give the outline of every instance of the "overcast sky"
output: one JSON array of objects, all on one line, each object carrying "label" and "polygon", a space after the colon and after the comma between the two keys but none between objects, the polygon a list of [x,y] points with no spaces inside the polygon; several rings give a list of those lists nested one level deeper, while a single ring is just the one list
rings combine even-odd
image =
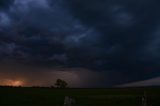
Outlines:
[{"label": "overcast sky", "polygon": [[1,85],[9,84],[15,81],[22,81],[22,86],[49,86],[53,84],[57,78],[64,79],[69,82],[69,85],[73,87],[107,87],[154,78],[160,76],[160,5],[160,0],[1,0],[0,5],[0,81]]}]

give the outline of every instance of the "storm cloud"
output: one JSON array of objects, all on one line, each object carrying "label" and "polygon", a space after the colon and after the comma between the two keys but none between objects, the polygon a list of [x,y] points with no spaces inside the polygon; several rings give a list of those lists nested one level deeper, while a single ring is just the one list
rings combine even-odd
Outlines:
[{"label": "storm cloud", "polygon": [[[105,79],[94,81],[97,83],[88,86],[111,86],[111,85],[133,81],[146,79],[160,75],[160,47],[160,35],[159,37],[160,23],[159,6],[160,2],[157,0],[105,0],[1,0],[0,5],[0,64],[8,63],[9,65],[15,63],[20,65],[18,66],[24,65],[25,67],[48,68],[54,72],[54,69],[61,68],[73,70],[76,68],[83,68],[83,70],[91,70],[92,75],[85,81],[93,79],[92,77],[93,73],[102,73],[98,75]],[[75,70],[76,73],[82,72],[83,74],[89,74],[88,71],[84,72],[80,70],[79,71]],[[33,73],[33,70],[29,71],[23,70],[21,71],[25,73]],[[49,73],[44,69],[43,73]],[[0,72],[4,74],[4,71]],[[20,72],[14,71],[18,73]]]}]

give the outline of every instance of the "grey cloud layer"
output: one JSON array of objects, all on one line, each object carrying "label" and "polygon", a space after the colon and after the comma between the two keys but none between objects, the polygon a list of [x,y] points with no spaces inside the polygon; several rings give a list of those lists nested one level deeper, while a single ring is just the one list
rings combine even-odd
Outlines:
[{"label": "grey cloud layer", "polygon": [[[57,67],[81,67],[91,69],[98,71],[107,71],[111,75],[115,74],[118,75],[119,71],[122,75],[129,76],[121,81],[139,80],[155,76],[160,74],[159,70],[160,66],[159,64],[160,60],[159,26],[160,16],[158,12],[160,10],[159,6],[160,2],[157,0],[119,0],[1,0],[0,5],[0,54],[1,62],[5,61],[12,62],[12,61],[21,62],[25,64],[31,64],[34,66]],[[133,76],[138,74],[138,77]]]},{"label": "grey cloud layer", "polygon": [[[29,58],[32,60],[29,62],[35,61],[46,62],[50,61],[54,61],[58,60],[63,63],[67,58],[66,56],[68,50],[73,48],[75,47],[84,46],[80,44],[82,43],[81,39],[85,38],[88,35],[90,35],[95,32],[90,28],[86,27],[81,24],[79,20],[75,19],[63,6],[65,6],[64,4],[59,1],[51,1],[54,2],[54,6],[51,5],[49,1],[45,0],[27,0],[29,1],[23,0],[16,0],[8,7],[11,7],[5,11],[2,11],[0,15],[1,17],[1,25],[2,45],[2,49],[7,42],[9,46],[10,45],[13,44],[18,47],[19,47],[19,53],[23,53],[19,55],[21,55],[25,53],[25,57],[23,58]],[[9,26],[11,27],[6,27]],[[11,48],[14,49],[16,48]],[[16,49],[15,52],[17,51]]]}]

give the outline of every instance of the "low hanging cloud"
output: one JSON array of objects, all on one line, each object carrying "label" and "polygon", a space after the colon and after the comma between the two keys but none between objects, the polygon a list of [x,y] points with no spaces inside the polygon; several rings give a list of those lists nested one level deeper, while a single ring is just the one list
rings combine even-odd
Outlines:
[{"label": "low hanging cloud", "polygon": [[[159,68],[160,70],[159,61],[159,31],[159,20],[160,16],[158,15],[159,5],[159,1],[155,0],[138,1],[132,0],[131,1],[125,0],[121,1],[115,0],[105,0],[101,1],[97,0],[28,0],[1,0],[0,5],[0,63],[9,65],[15,63],[21,65],[25,65],[25,67],[40,68],[38,67],[54,69],[51,72],[55,72],[55,68],[59,67],[62,68],[70,68],[71,70],[75,68],[82,68],[85,70],[90,70],[91,73],[88,72],[84,73],[80,70],[84,75],[92,74],[88,77],[93,79],[94,73],[102,73],[96,75],[105,79],[96,80],[104,82],[100,84],[96,83],[97,86],[107,86],[119,83],[127,82],[146,79],[160,75]],[[35,70],[23,70],[20,72],[29,73],[33,73]],[[51,73],[45,70],[39,72],[47,73]],[[75,73],[82,74],[75,70]],[[28,74],[25,75],[31,79]],[[8,74],[13,71],[9,70]],[[39,78],[40,82],[44,82]],[[49,74],[45,75],[49,77]],[[95,86],[91,84],[90,86]],[[87,81],[87,79],[83,78]]]}]

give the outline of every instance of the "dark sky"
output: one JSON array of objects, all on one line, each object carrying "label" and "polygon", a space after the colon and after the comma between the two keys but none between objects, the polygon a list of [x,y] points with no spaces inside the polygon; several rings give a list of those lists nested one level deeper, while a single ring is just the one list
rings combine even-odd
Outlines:
[{"label": "dark sky", "polygon": [[21,81],[21,85],[28,86],[34,86],[38,85],[45,86],[49,86],[53,84],[56,78],[60,78],[64,79],[70,83],[70,86],[77,87],[106,87],[153,78],[160,76],[160,1],[158,0],[1,0],[0,3],[0,76],[0,84],[3,85],[8,84],[15,85]]}]

